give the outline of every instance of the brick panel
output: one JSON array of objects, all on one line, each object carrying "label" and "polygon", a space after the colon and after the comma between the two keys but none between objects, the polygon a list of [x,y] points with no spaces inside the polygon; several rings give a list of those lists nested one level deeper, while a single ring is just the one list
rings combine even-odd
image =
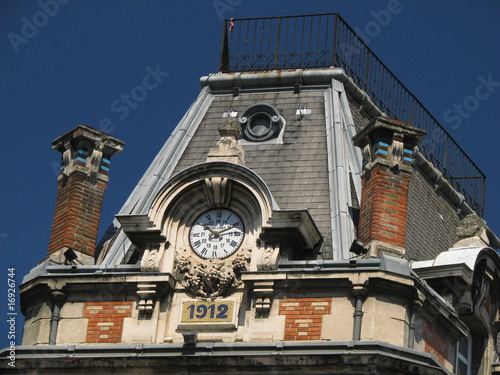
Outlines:
[{"label": "brick panel", "polygon": [[442,335],[435,331],[431,326],[424,322],[424,327],[423,331],[422,336],[425,342],[425,352],[436,355],[439,361],[443,364],[448,360],[449,351],[449,347],[448,342],[444,339]]},{"label": "brick panel", "polygon": [[287,341],[310,340],[320,340],[323,315],[329,314],[331,309],[331,298],[289,298],[280,300],[279,315],[285,315],[285,335],[284,339]]},{"label": "brick panel", "polygon": [[84,318],[88,319],[88,325],[86,339],[86,343],[120,343],[122,340],[122,335],[124,318],[131,317],[132,311],[132,302],[87,302],[84,304],[83,317]]}]

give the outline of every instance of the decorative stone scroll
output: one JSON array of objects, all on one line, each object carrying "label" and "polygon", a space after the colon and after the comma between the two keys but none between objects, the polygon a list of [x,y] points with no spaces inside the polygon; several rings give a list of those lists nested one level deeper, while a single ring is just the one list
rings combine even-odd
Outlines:
[{"label": "decorative stone scroll", "polygon": [[279,258],[280,248],[276,243],[267,241],[267,242],[263,241],[263,248],[264,248],[260,262],[257,266],[259,270],[272,270],[277,269]]},{"label": "decorative stone scroll", "polygon": [[216,177],[206,178],[204,181],[203,187],[206,199],[210,207],[228,207],[231,201],[232,191],[232,181],[226,178]]},{"label": "decorative stone scroll", "polygon": [[160,245],[158,244],[148,245],[148,248],[145,249],[143,257],[141,261],[141,272],[158,272],[160,269]]}]

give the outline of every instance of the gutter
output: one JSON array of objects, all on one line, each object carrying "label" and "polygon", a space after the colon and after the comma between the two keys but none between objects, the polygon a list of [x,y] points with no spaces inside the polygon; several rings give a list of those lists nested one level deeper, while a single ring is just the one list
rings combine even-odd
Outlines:
[{"label": "gutter", "polygon": [[[375,359],[382,357],[403,362],[445,374],[451,374],[430,354],[378,341],[362,341],[324,342],[320,341],[298,342],[284,342],[280,341],[269,343],[220,343],[216,342],[198,343],[192,346],[179,344],[149,344],[127,345],[78,345],[38,346],[16,346],[16,357],[26,365],[31,361],[40,365],[40,352],[43,352],[44,368],[49,371],[51,367],[50,361],[54,364],[62,359],[72,360],[85,359],[90,359],[94,362],[99,359],[103,359],[109,362],[120,361],[124,359],[174,361],[180,367],[186,366],[186,362],[181,360],[196,357],[196,362],[202,360],[208,362],[210,358],[233,357],[266,357],[272,361],[279,357],[287,356],[298,357],[306,356],[331,358],[338,355],[345,359],[352,357],[357,363],[360,355],[371,356]],[[8,360],[9,351],[8,347],[0,352],[0,368],[4,368],[5,361]],[[95,363],[91,366],[96,369]]]},{"label": "gutter", "polygon": [[312,69],[304,70],[300,69],[285,71],[252,72],[228,73],[218,73],[207,76],[200,77],[200,83],[202,87],[208,86],[212,92],[222,91],[231,92],[271,87],[283,87],[320,86],[326,87],[331,86],[332,78],[343,83],[346,91],[363,109],[370,117],[388,117],[374,103],[365,91],[357,87],[352,78],[348,77],[342,68],[328,68],[326,69]]}]

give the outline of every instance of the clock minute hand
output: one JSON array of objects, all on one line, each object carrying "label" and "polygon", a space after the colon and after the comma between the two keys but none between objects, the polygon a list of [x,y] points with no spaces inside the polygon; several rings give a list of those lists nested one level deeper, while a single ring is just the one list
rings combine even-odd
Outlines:
[{"label": "clock minute hand", "polygon": [[219,231],[217,231],[217,234],[220,235],[220,234],[229,230],[234,229],[234,226],[230,226],[230,227],[223,229]]}]

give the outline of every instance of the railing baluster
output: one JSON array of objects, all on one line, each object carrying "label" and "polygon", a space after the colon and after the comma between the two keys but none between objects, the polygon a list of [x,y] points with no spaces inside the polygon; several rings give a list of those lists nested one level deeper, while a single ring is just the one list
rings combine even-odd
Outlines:
[{"label": "railing baluster", "polygon": [[281,22],[281,18],[278,18],[277,32],[276,39],[275,51],[274,58],[274,69],[278,69],[278,60],[280,44],[280,38]]},{"label": "railing baluster", "polygon": [[338,60],[337,53],[338,37],[339,31],[339,27],[338,14],[335,14],[334,17],[333,36],[332,55],[331,66],[336,66]]}]

